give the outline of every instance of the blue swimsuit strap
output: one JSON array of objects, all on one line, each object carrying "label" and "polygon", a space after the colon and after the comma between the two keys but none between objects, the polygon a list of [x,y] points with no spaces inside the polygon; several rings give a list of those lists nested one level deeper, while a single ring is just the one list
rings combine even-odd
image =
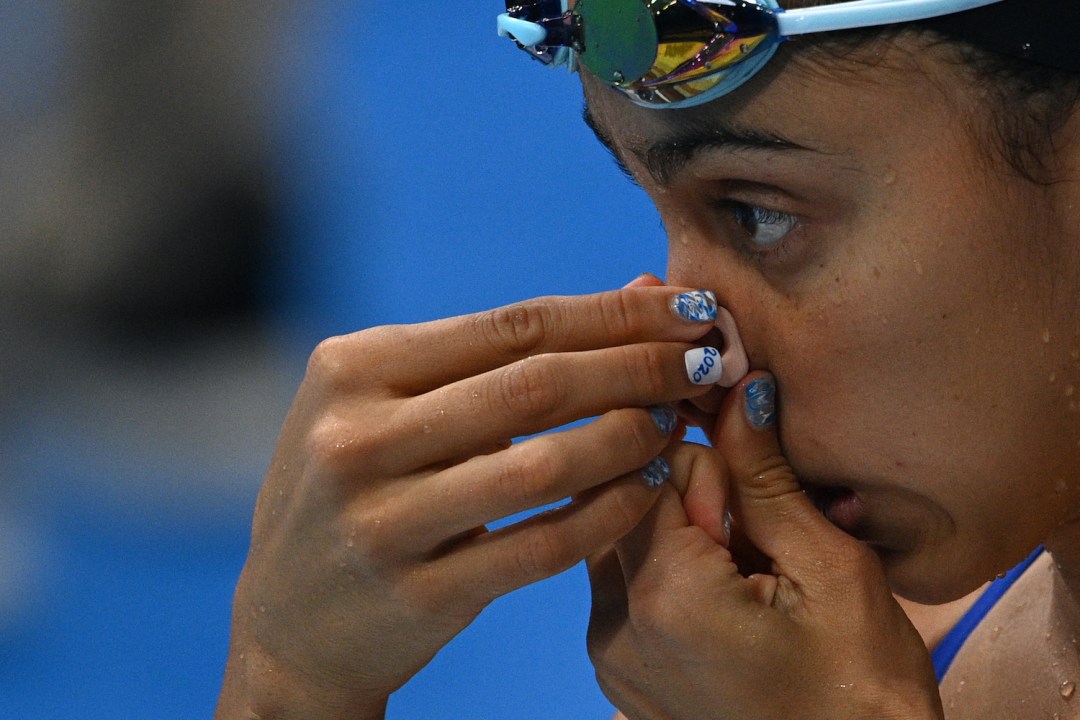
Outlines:
[{"label": "blue swimsuit strap", "polygon": [[959,651],[968,637],[1002,597],[1043,551],[1041,545],[1028,558],[1008,572],[1004,577],[994,580],[971,607],[940,642],[932,652],[932,660],[939,684],[941,682]]}]

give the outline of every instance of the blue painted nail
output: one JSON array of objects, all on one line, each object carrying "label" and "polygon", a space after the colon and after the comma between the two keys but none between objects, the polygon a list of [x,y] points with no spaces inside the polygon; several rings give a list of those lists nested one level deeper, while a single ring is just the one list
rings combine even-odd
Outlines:
[{"label": "blue painted nail", "polygon": [[661,457],[657,457],[642,469],[642,476],[646,484],[651,488],[657,488],[664,484],[669,478],[671,471],[670,466],[666,460]]},{"label": "blue painted nail", "polygon": [[648,411],[658,430],[665,436],[670,435],[674,432],[678,422],[678,417],[674,408],[670,405],[663,405],[649,406]]},{"label": "blue painted nail", "polygon": [[702,291],[692,291],[674,296],[672,303],[672,308],[676,315],[686,320],[694,322],[713,322],[717,316],[717,299],[712,291],[704,290]]},{"label": "blue painted nail", "polygon": [[775,386],[771,376],[764,376],[756,379],[748,384],[745,389],[745,398],[744,409],[747,420],[752,427],[762,429],[773,427],[775,420]]}]

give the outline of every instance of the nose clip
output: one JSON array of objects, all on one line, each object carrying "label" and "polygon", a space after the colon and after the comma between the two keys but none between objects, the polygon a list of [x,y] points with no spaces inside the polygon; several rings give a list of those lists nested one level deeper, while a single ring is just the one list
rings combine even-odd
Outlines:
[{"label": "nose clip", "polygon": [[717,384],[723,387],[728,388],[735,386],[749,371],[749,362],[740,336],[733,317],[727,309],[718,306],[715,326],[720,332],[723,338],[723,346],[721,350],[722,369],[721,376]]}]

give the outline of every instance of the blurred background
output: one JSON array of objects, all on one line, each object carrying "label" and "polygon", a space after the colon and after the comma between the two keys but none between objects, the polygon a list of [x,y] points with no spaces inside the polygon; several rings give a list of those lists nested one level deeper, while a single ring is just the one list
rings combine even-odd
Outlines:
[{"label": "blurred background", "polygon": [[[620,286],[645,270],[663,274],[663,231],[645,196],[623,178],[580,120],[581,93],[575,77],[533,63],[493,30],[503,3],[295,3],[193,0],[169,2],[10,0],[0,4],[0,719],[211,717],[226,658],[232,589],[245,557],[254,498],[308,354],[318,339],[378,324],[419,321],[484,309],[535,295],[591,292]],[[392,701],[389,718],[609,718],[612,711],[595,685],[584,647],[589,590],[581,567],[498,601]]]}]

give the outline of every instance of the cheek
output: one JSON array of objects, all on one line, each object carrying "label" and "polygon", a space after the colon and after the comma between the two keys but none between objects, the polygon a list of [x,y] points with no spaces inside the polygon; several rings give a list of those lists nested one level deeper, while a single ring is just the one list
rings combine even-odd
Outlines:
[{"label": "cheek", "polygon": [[1036,518],[1025,531],[1034,538],[1056,520],[1038,509],[1032,486],[1015,481],[1039,469],[1042,483],[1056,487],[1054,460],[1077,455],[1074,446],[1059,443],[1061,422],[1046,407],[1058,396],[1045,387],[1054,369],[1040,346],[1045,307],[1035,296],[1006,291],[1021,276],[1033,275],[1015,259],[992,253],[992,228],[939,225],[920,238],[869,230],[857,235],[876,238],[874,243],[851,243],[852,250],[835,256],[797,285],[772,282],[728,249],[698,239],[688,227],[671,226],[669,280],[676,284],[712,288],[736,317],[753,367],[772,370],[780,384],[780,422],[784,447],[797,471],[821,481],[855,481],[908,490],[943,510],[969,542],[989,528],[1013,531],[1028,518]]}]

